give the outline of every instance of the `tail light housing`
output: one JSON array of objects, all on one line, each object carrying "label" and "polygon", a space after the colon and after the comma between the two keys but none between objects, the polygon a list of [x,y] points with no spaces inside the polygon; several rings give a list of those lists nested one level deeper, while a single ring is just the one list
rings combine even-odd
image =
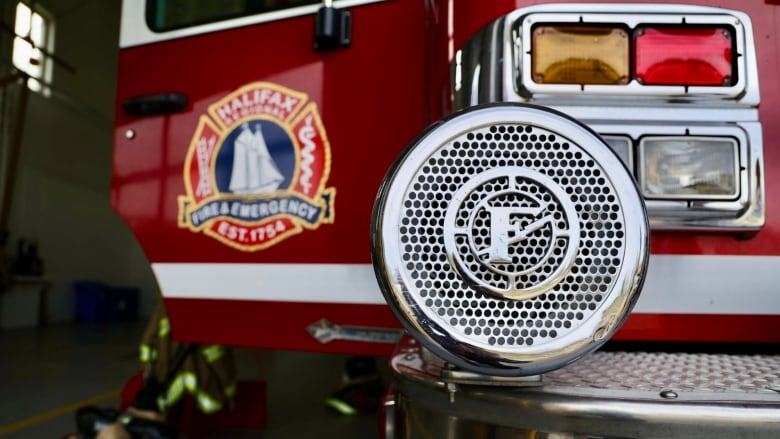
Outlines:
[{"label": "tail light housing", "polygon": [[533,27],[530,56],[533,82],[540,84],[604,85],[627,85],[632,79],[644,86],[664,85],[729,87],[735,83],[735,70],[733,29],[720,25],[704,25],[683,27],[657,26],[640,26],[630,30],[620,25],[600,25],[586,26],[579,24],[538,25]]},{"label": "tail light housing", "polygon": [[[743,55],[746,51],[743,23],[726,14],[608,14],[600,12],[573,14],[538,12],[521,17],[514,24],[514,61],[518,80],[515,86],[520,94],[542,95],[581,94],[655,96],[665,95],[696,96],[701,94],[737,97],[743,93],[746,85],[745,68]],[[557,9],[552,6],[537,9]]]}]

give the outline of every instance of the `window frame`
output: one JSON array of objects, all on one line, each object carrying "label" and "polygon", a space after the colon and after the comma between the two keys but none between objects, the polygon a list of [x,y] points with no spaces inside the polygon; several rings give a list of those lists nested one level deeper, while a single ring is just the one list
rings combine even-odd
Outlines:
[{"label": "window frame", "polygon": [[[246,26],[272,22],[303,16],[316,14],[322,4],[318,3],[234,18],[161,32],[154,32],[148,25],[146,21],[146,2],[142,0],[124,0],[122,4],[120,35],[119,45],[121,49],[155,43]],[[337,8],[349,8],[371,4],[399,0],[333,0],[333,6]]]},{"label": "window frame", "polygon": [[322,5],[322,0],[305,0],[309,2],[290,6],[264,10],[235,12],[223,15],[216,15],[212,17],[203,17],[184,23],[178,23],[166,26],[160,26],[155,23],[159,18],[155,13],[159,7],[170,0],[145,0],[145,11],[146,25],[152,32],[159,33],[167,32],[214,23],[217,23],[251,16],[276,13],[293,9]]},{"label": "window frame", "polygon": [[[18,0],[14,8],[13,33],[11,55],[12,63],[14,67],[28,76],[27,86],[30,90],[40,93],[45,96],[50,96],[51,92],[50,86],[53,78],[53,69],[52,54],[54,50],[55,36],[55,21],[53,15],[37,3],[30,4],[23,0]],[[25,7],[29,12],[29,23],[25,32],[19,30],[19,7]],[[35,65],[31,61],[26,62],[16,59],[21,47],[30,54],[30,60],[35,59],[40,65]],[[39,43],[35,41],[33,23],[37,16],[41,23],[41,35]]]}]

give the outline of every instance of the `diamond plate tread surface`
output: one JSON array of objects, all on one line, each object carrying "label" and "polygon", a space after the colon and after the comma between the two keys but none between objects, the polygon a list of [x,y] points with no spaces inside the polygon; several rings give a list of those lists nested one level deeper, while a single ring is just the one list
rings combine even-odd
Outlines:
[{"label": "diamond plate tread surface", "polygon": [[768,394],[780,395],[776,389],[780,389],[780,355],[744,355],[676,353],[610,352],[596,352],[562,369],[545,374],[544,379],[546,385],[617,390],[659,391],[670,389],[680,392],[706,392],[719,393]]}]

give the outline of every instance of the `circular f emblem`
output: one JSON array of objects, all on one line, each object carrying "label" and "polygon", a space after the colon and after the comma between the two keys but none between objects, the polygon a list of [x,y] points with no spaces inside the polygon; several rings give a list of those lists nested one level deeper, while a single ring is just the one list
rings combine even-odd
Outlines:
[{"label": "circular f emblem", "polygon": [[488,170],[472,177],[455,193],[447,209],[444,224],[444,241],[449,260],[468,284],[490,295],[513,299],[526,299],[538,296],[554,287],[567,275],[576,258],[579,242],[580,227],[576,209],[566,192],[550,177],[530,169],[515,167],[502,167]]}]

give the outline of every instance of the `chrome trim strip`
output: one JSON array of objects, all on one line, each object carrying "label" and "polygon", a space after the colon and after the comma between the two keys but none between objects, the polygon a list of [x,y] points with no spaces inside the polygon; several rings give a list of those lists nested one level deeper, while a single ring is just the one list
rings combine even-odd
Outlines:
[{"label": "chrome trim strip", "polygon": [[344,340],[374,343],[386,343],[393,344],[397,343],[402,335],[402,330],[398,329],[345,325],[337,325],[325,318],[323,318],[313,323],[306,328],[307,332],[320,343],[326,344],[336,340]]}]

